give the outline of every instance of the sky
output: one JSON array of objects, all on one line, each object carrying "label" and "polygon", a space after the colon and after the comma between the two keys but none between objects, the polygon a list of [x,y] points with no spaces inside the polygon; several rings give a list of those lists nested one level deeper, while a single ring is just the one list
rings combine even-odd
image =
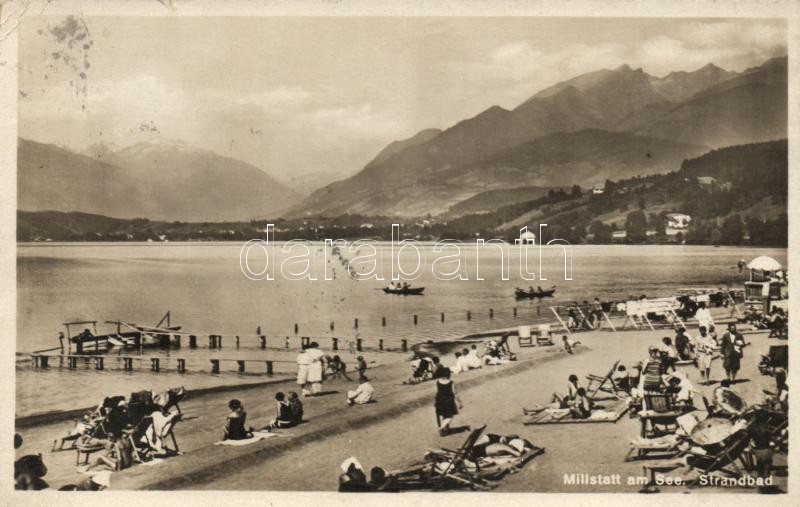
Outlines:
[{"label": "sky", "polygon": [[586,72],[628,64],[659,77],[673,71],[693,71],[711,62],[728,70],[740,71],[786,52],[787,28],[783,20],[766,19],[596,18],[533,18],[201,17],[91,17],[75,19],[45,16],[26,18],[19,29],[19,136],[80,151],[100,142],[119,148],[137,143],[176,140],[244,160],[283,180],[329,172],[344,178],[358,171],[389,142],[410,137],[424,128],[445,128],[495,105],[511,109],[545,87]]}]

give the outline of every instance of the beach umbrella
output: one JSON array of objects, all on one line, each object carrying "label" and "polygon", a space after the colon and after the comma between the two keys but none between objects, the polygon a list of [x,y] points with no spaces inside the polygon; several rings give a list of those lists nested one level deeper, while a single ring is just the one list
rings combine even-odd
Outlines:
[{"label": "beach umbrella", "polygon": [[773,258],[768,256],[759,256],[751,261],[747,266],[750,270],[771,271],[777,271],[781,269],[782,265],[777,261]]},{"label": "beach umbrella", "polygon": [[693,442],[701,446],[706,446],[716,444],[722,442],[735,432],[733,423],[729,420],[724,418],[709,418],[697,423],[690,433],[690,437]]}]

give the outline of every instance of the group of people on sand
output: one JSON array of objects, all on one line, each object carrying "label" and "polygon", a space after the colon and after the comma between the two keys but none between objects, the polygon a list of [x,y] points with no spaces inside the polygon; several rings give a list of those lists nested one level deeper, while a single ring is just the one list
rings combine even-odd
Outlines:
[{"label": "group of people on sand", "polygon": [[[322,352],[317,342],[313,341],[307,344],[303,345],[296,359],[298,367],[297,374],[297,383],[300,387],[303,397],[316,396],[323,394],[322,387],[326,377],[333,378],[341,377],[351,382],[352,379],[347,372],[347,365],[339,355],[329,356]],[[366,375],[367,363],[363,356],[359,354],[356,358],[356,369],[359,385],[354,389],[347,392],[346,400],[348,405],[365,404],[374,401],[374,389]]]},{"label": "group of people on sand", "polygon": [[692,405],[692,394],[697,393],[685,373],[677,369],[676,365],[680,363],[693,362],[698,369],[702,378],[701,385],[707,385],[713,382],[711,371],[712,361],[719,354],[725,374],[724,383],[729,385],[735,382],[744,355],[743,350],[747,344],[735,323],[731,322],[723,335],[718,337],[712,324],[710,332],[705,326],[700,326],[696,336],[689,335],[684,327],[677,327],[674,340],[669,337],[664,337],[660,346],[651,345],[648,350],[648,357],[643,361],[633,366],[632,371],[636,374],[629,374],[626,382],[631,388],[630,392],[634,401],[640,400],[645,393],[660,392],[674,392],[677,402]]},{"label": "group of people on sand", "polygon": [[[270,432],[274,429],[289,428],[300,424],[303,420],[304,411],[302,402],[296,392],[291,392],[287,395],[281,391],[275,395],[276,409],[276,416],[262,428]],[[237,399],[233,399],[228,402],[229,413],[226,419],[222,440],[245,440],[253,437],[254,428],[247,425],[247,412],[241,401]]]},{"label": "group of people on sand", "polygon": [[484,350],[480,354],[477,344],[473,344],[454,353],[455,361],[453,365],[450,369],[453,375],[475,369],[479,369],[486,365],[491,366],[505,364],[516,360],[516,355],[510,351],[508,344],[508,335],[506,332],[499,342],[493,339],[486,342],[483,346]]}]

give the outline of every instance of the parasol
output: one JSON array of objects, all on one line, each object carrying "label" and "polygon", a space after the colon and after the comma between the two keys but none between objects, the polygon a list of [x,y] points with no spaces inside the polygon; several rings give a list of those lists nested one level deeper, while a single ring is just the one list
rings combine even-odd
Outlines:
[{"label": "parasol", "polygon": [[778,261],[771,257],[767,256],[759,256],[752,260],[747,266],[750,270],[771,271],[777,271],[782,269],[782,265]]},{"label": "parasol", "polygon": [[738,415],[742,414],[747,409],[747,405],[739,395],[729,388],[718,387],[714,391],[714,399],[717,406],[726,413]]},{"label": "parasol", "polygon": [[735,432],[734,425],[730,420],[723,418],[708,418],[698,423],[691,431],[690,437],[693,442],[701,446],[707,446],[720,443],[726,439]]}]

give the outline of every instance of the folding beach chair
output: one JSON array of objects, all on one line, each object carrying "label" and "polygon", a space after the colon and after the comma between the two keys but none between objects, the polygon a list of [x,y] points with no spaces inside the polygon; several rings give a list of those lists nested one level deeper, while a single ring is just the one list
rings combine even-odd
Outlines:
[{"label": "folding beach chair", "polygon": [[548,346],[553,345],[552,336],[552,332],[550,324],[542,324],[538,326],[536,334],[536,344],[539,346]]},{"label": "folding beach chair", "polygon": [[[684,413],[676,407],[673,395],[669,393],[645,393],[643,397],[645,410],[640,411],[638,415],[640,420],[641,429],[640,436],[646,438],[657,436],[658,433],[674,433],[679,427],[677,419]],[[658,426],[663,427],[663,430],[658,430]]]},{"label": "folding beach chair", "polygon": [[[747,471],[755,469],[754,459],[748,449],[750,442],[750,435],[745,431],[739,431],[729,439],[721,449],[714,451],[710,451],[705,446],[702,453],[691,447],[687,452],[687,463],[692,470],[699,470],[706,474],[716,472],[726,474],[736,478],[744,476]],[[697,485],[697,480],[687,482],[690,488]]]},{"label": "folding beach chair", "polygon": [[518,326],[518,344],[520,348],[525,347],[533,346],[533,338],[532,338],[530,326],[526,326]]},{"label": "folding beach chair", "polygon": [[624,397],[628,394],[618,388],[612,378],[619,365],[620,361],[618,359],[605,376],[600,376],[592,374],[588,374],[586,378],[589,382],[586,388],[588,398],[594,400],[599,392],[601,390],[617,397]]},{"label": "folding beach chair", "polygon": [[391,488],[400,489],[430,489],[437,490],[448,489],[452,487],[469,487],[473,489],[489,489],[484,480],[480,477],[479,470],[476,464],[467,461],[477,440],[485,429],[485,425],[471,431],[462,445],[456,450],[444,449],[430,450],[426,453],[424,461],[413,464],[403,469],[396,470],[388,473],[387,478]]}]

